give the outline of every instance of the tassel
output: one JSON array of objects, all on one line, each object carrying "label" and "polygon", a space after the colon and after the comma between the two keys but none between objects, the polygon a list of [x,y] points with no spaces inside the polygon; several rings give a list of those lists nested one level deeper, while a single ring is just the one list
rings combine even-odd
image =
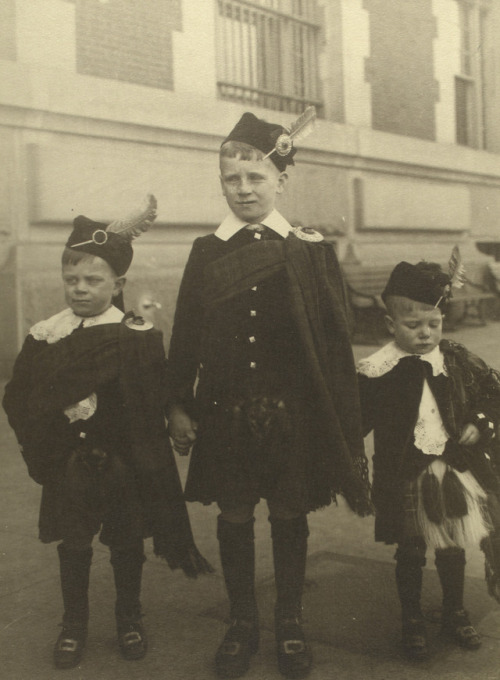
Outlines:
[{"label": "tassel", "polygon": [[293,142],[303,139],[309,135],[313,130],[316,118],[316,111],[314,106],[308,106],[305,110],[290,127],[286,132],[282,134],[277,138],[275,146],[271,151],[264,156],[264,160],[276,151],[281,156],[287,156],[291,151],[293,147]]},{"label": "tassel", "polygon": [[106,231],[115,233],[130,241],[149,229],[152,223],[156,218],[157,201],[153,194],[148,194],[143,205],[139,209],[132,212],[122,219],[115,220],[107,227]]},{"label": "tassel", "polygon": [[468,514],[468,509],[464,486],[452,469],[448,467],[443,477],[442,486],[442,492],[446,517],[450,519],[456,519],[464,517]]},{"label": "tassel", "polygon": [[444,521],[444,516],[441,498],[440,484],[438,479],[434,473],[428,470],[424,474],[421,481],[421,490],[423,505],[427,516],[430,521],[436,524],[440,524]]},{"label": "tassel", "polygon": [[496,532],[492,532],[480,542],[480,546],[485,556],[485,578],[487,586],[488,594],[500,604],[500,538]]}]

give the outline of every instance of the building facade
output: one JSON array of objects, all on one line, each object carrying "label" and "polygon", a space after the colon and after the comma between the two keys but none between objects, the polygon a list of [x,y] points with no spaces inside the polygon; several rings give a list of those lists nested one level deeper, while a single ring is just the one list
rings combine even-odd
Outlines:
[{"label": "building facade", "polygon": [[158,218],[153,229],[138,241],[126,291],[127,306],[145,310],[148,300],[156,303],[155,321],[168,339],[180,277],[193,239],[214,229],[227,212],[218,179],[218,151],[221,141],[245,110],[287,126],[308,105],[315,104],[319,117],[314,134],[304,140],[279,207],[291,222],[314,227],[336,243],[340,259],[367,264],[426,258],[446,262],[453,244],[459,243],[466,260],[482,263],[500,240],[500,5],[497,0],[140,0],[3,0],[0,7],[0,143],[2,157],[0,198],[0,371],[7,375],[29,325],[63,307],[59,270],[60,254],[75,216],[82,214],[105,223],[133,209],[151,191],[158,198]]}]

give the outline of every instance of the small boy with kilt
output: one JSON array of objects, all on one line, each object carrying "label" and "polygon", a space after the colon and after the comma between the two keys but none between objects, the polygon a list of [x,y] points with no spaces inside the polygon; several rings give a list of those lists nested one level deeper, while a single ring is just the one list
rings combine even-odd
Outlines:
[{"label": "small boy with kilt", "polygon": [[19,442],[30,476],[43,487],[38,533],[43,543],[57,541],[64,612],[61,632],[54,647],[54,662],[57,669],[78,666],[86,643],[89,614],[88,592],[93,537],[100,532],[100,541],[109,546],[116,590],[115,614],[120,652],[126,660],[140,659],[146,654],[147,640],[141,621],[140,593],[144,553],[143,539],[152,535],[155,553],[164,558],[172,569],[181,567],[189,577],[211,569],[195,547],[180,483],[165,424],[165,358],[161,333],[141,318],[122,312],[122,291],[133,254],[131,239],[147,228],[156,215],[154,197],[150,196],[144,210],[107,226],[79,215],[62,255],[62,275],[67,309],[32,326],[15,364],[12,378],[6,387],[3,405]]},{"label": "small boy with kilt", "polygon": [[498,482],[492,462],[492,442],[500,417],[500,374],[460,344],[442,338],[443,313],[454,283],[460,283],[463,270],[457,249],[450,262],[455,274],[447,275],[437,264],[421,262],[416,265],[401,261],[393,271],[382,296],[387,308],[386,324],[394,340],[358,364],[358,371],[365,436],[373,429],[375,448],[373,463],[373,501],[376,509],[375,540],[396,545],[396,585],[402,609],[402,640],[405,652],[410,659],[422,659],[428,656],[426,633],[421,607],[422,569],[426,562],[426,549],[435,550],[435,563],[442,588],[442,632],[466,650],[476,649],[482,644],[463,605],[466,544],[479,545],[498,524]]},{"label": "small boy with kilt", "polygon": [[278,668],[287,678],[305,677],[313,662],[301,623],[301,604],[306,564],[308,528],[307,513],[330,504],[336,493],[343,493],[353,510],[362,515],[370,512],[367,461],[364,453],[355,369],[350,342],[343,282],[333,247],[312,229],[293,228],[275,208],[275,198],[284,191],[294,153],[292,131],[244,113],[220,148],[220,181],[230,212],[214,233],[195,240],[180,287],[169,354],[169,429],[178,453],[187,454],[194,443],[185,492],[186,500],[219,504],[217,533],[222,568],[230,604],[230,626],[216,653],[215,665],[218,676],[232,679],[245,673],[259,644],[259,625],[255,592],[254,509],[261,498],[267,501],[271,526],[276,589],[275,626]]}]

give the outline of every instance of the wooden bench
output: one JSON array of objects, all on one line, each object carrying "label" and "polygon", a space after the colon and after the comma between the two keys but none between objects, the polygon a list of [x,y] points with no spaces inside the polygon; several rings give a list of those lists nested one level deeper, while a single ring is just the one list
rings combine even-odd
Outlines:
[{"label": "wooden bench", "polygon": [[494,292],[500,295],[500,262],[492,262],[488,264],[488,277],[491,288]]},{"label": "wooden bench", "polygon": [[[354,321],[354,341],[363,344],[377,344],[388,335],[385,325],[384,318],[386,311],[381,295],[393,268],[393,265],[364,265],[356,263],[343,263],[342,268]],[[460,324],[469,322],[479,325],[486,325],[488,303],[497,298],[486,283],[477,283],[468,277],[466,282],[462,288],[454,290],[445,321],[445,330],[452,330]],[[475,279],[480,277],[484,280],[485,276],[483,272],[472,267],[466,272]],[[500,263],[498,263],[498,290],[500,295]]]},{"label": "wooden bench", "polygon": [[388,335],[384,320],[386,310],[381,295],[386,285],[393,267],[392,265],[363,265],[356,263],[342,263],[342,270],[347,289],[349,303],[353,314],[354,328],[354,341],[363,344],[379,344],[380,340]]},{"label": "wooden bench", "polygon": [[453,295],[450,300],[445,327],[448,330],[452,330],[462,323],[471,323],[482,326],[486,325],[488,316],[487,312],[489,303],[496,299],[496,295],[489,288],[486,284],[476,283],[468,278],[462,288],[453,290]]}]

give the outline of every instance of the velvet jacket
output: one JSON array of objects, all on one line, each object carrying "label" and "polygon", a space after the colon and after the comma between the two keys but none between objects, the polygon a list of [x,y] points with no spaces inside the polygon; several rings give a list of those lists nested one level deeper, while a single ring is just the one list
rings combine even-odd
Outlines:
[{"label": "velvet jacket", "polygon": [[[62,539],[61,522],[65,515],[65,502],[68,482],[78,494],[78,480],[68,467],[74,453],[81,446],[99,449],[122,461],[117,470],[126,468],[132,472],[113,481],[121,504],[125,507],[138,497],[137,515],[141,517],[143,537],[152,536],[156,553],[167,560],[172,568],[181,567],[190,577],[203,570],[203,561],[194,544],[176,465],[167,435],[165,417],[165,357],[161,333],[128,314],[121,323],[109,323],[79,329],[53,343],[28,335],[14,366],[13,375],[6,387],[3,406],[20,445],[30,476],[43,487],[39,523],[41,541],[48,542]],[[97,394],[97,411],[88,419],[70,423],[63,410],[93,394]],[[127,524],[122,522],[111,539],[119,544],[127,540]],[[135,479],[134,488],[127,482],[131,478]],[[82,429],[87,437],[83,441],[80,436]],[[101,533],[101,541],[109,542]]]},{"label": "velvet jacket", "polygon": [[[449,462],[460,470],[469,469],[486,490],[499,493],[495,466],[498,457],[496,439],[490,437],[500,422],[500,375],[457,342],[442,340],[440,344],[447,375],[434,376],[430,364],[416,357],[403,358],[389,371],[378,377],[369,377],[359,373],[359,385],[365,436],[373,430],[375,450],[373,460],[373,501],[376,509],[375,540],[390,543],[398,542],[403,514],[403,495],[407,480],[413,479],[430,463],[433,457],[418,451],[414,445],[414,434],[425,377],[436,400],[443,423],[449,435]],[[479,424],[481,434],[480,442],[472,447],[458,446],[461,429],[470,422]]]},{"label": "velvet jacket", "polygon": [[[169,406],[179,405],[200,422],[186,487],[187,499],[205,502],[219,500],[211,478],[219,473],[212,463],[226,442],[203,435],[210,426],[210,409],[217,400],[235,392],[239,378],[231,366],[245,360],[231,341],[231,328],[235,328],[233,316],[245,306],[244,299],[257,287],[268,286],[269,295],[261,301],[268,313],[267,327],[260,330],[266,339],[258,359],[266,367],[261,378],[264,386],[276,378],[281,385],[307,384],[304,397],[317,415],[317,429],[310,429],[306,446],[310,460],[308,479],[302,482],[310,487],[307,511],[328,504],[337,492],[343,494],[353,509],[362,515],[370,511],[366,458],[363,445],[359,402],[353,357],[350,342],[344,286],[333,246],[324,241],[310,242],[291,233],[284,239],[280,237],[256,243],[248,243],[241,232],[224,242],[212,234],[195,240],[185,271],[179,293],[169,354],[168,372]],[[227,474],[224,484],[231,487],[231,475]],[[233,361],[228,363],[226,354],[233,355]],[[195,383],[200,380],[195,394]]]}]

